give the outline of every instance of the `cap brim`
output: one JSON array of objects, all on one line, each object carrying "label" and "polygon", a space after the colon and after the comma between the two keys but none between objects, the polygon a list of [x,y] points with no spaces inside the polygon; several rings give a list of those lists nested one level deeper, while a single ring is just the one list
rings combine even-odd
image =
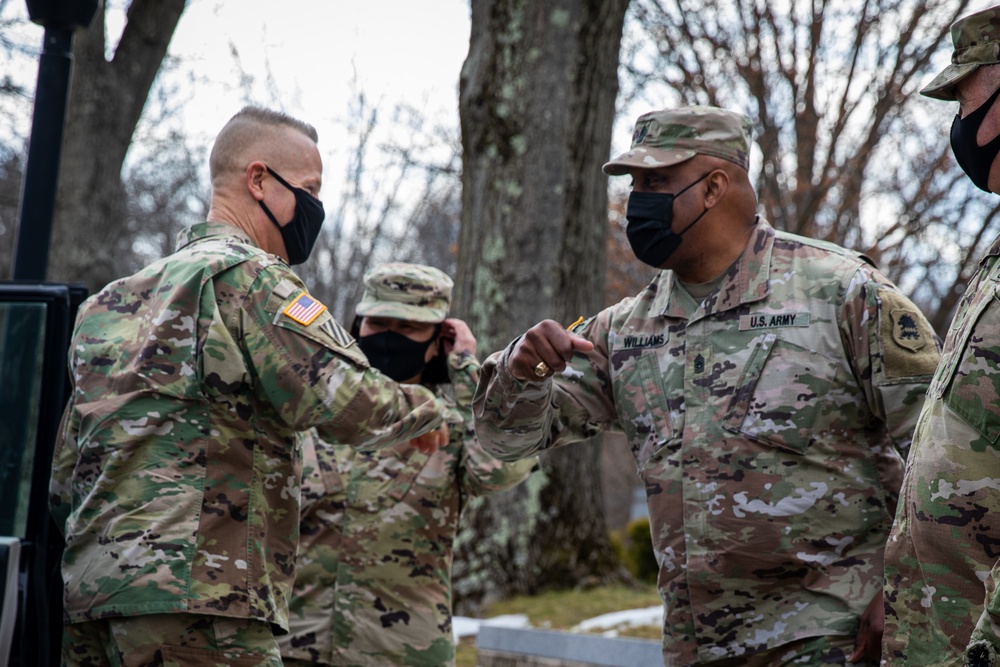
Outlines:
[{"label": "cap brim", "polygon": [[355,310],[356,315],[367,317],[382,317],[428,323],[438,323],[446,319],[448,314],[437,309],[414,305],[399,303],[379,302],[377,303],[359,303]]},{"label": "cap brim", "polygon": [[949,101],[956,101],[954,86],[960,81],[974,72],[981,65],[978,63],[969,63],[965,64],[952,64],[947,67],[926,86],[920,90],[920,94],[931,98]]},{"label": "cap brim", "polygon": [[692,158],[698,153],[694,150],[686,149],[675,149],[671,150],[652,148],[635,148],[624,153],[603,165],[602,170],[606,175],[618,176],[627,174],[630,169],[652,169],[672,166],[686,161]]}]

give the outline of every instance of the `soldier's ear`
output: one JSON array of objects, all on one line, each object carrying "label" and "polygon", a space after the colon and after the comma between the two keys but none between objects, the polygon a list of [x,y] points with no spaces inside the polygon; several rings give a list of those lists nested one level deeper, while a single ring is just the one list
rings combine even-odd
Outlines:
[{"label": "soldier's ear", "polygon": [[263,162],[257,161],[253,161],[247,167],[245,173],[246,186],[252,197],[258,201],[264,200],[264,190],[263,183],[266,172],[266,167]]},{"label": "soldier's ear", "polygon": [[716,169],[709,174],[706,178],[706,183],[705,200],[704,204],[706,208],[712,208],[722,200],[730,185],[730,178],[728,173],[722,169]]}]

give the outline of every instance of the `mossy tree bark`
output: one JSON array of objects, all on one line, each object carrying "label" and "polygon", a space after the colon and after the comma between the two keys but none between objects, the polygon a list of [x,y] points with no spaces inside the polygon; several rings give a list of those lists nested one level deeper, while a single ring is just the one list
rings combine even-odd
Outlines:
[{"label": "mossy tree bark", "polygon": [[[602,303],[608,210],[607,181],[599,167],[608,158],[618,85],[617,68],[627,0],[473,0],[470,48],[461,77],[460,96],[463,154],[463,205],[456,284],[456,313],[468,321],[477,335],[483,355],[501,348],[540,319],[551,318],[567,323],[600,309]],[[624,576],[610,545],[601,507],[597,444],[592,441],[545,453],[541,458],[542,471],[510,492],[475,502],[465,510],[454,574],[457,607],[467,613],[489,599]]]},{"label": "mossy tree bark", "polygon": [[132,236],[126,228],[126,194],[122,179],[123,164],[151,88],[166,54],[169,43],[185,6],[185,0],[133,0],[127,11],[127,23],[110,60],[106,56],[107,46],[103,5],[99,10],[91,26],[75,35],[73,72],[67,105],[66,128],[60,166],[49,273],[52,280],[72,280],[86,283],[92,292],[125,273],[122,258],[131,255]]}]

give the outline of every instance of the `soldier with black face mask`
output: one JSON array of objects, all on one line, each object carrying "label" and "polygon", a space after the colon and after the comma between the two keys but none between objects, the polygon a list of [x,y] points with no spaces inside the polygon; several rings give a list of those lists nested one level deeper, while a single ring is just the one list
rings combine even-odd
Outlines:
[{"label": "soldier with black face mask", "polygon": [[307,260],[323,222],[322,163],[314,127],[281,112],[248,106],[229,119],[216,138],[208,161],[213,194],[206,220],[181,231],[176,252],[104,287],[80,307],[71,345],[72,393],[55,451],[50,488],[51,511],[66,540],[63,562],[65,630],[62,655],[66,666],[235,664],[244,667],[281,667],[281,656],[274,635],[286,629],[298,541],[299,491],[302,463],[298,433],[314,427],[322,436],[356,447],[403,446],[432,451],[446,440],[439,400],[424,387],[393,383],[370,364],[351,337],[289,267]]},{"label": "soldier with black face mask", "polygon": [[451,631],[451,561],[460,512],[470,498],[511,487],[526,478],[535,462],[501,463],[480,447],[472,426],[470,402],[479,376],[475,337],[463,321],[448,317],[452,280],[440,270],[427,266],[392,262],[369,271],[364,278],[365,289],[352,332],[372,365],[397,382],[421,384],[433,390],[447,407],[448,444],[431,455],[402,445],[371,453],[359,452],[336,442],[319,440],[314,433],[306,439],[299,562],[290,608],[290,634],[280,640],[284,665],[396,665],[438,667],[454,664],[454,643]]},{"label": "soldier with black face mask", "polygon": [[626,232],[636,259],[661,270],[641,293],[609,307],[568,331],[552,320],[543,321],[486,360],[474,405],[477,433],[487,450],[506,460],[586,439],[605,429],[624,431],[645,486],[664,609],[663,664],[721,667],[773,667],[777,665],[852,665],[877,663],[881,637],[882,556],[903,471],[903,460],[927,384],[939,358],[933,331],[913,303],[863,256],[840,247],[777,230],[759,215],[750,179],[751,118],[716,106],[652,110],[637,119],[630,149],[602,167],[607,175],[632,177]]},{"label": "soldier with black face mask", "polygon": [[[884,665],[917,666],[969,665],[973,667],[1000,666],[1000,456],[1000,237],[994,240],[969,284],[948,331],[941,362],[932,381],[916,430],[902,490],[900,506],[886,550]],[[986,192],[1000,193],[1000,44],[1000,5],[961,18],[950,27],[954,48],[950,64],[920,92],[927,97],[960,103],[949,134],[956,160],[975,185]]]}]

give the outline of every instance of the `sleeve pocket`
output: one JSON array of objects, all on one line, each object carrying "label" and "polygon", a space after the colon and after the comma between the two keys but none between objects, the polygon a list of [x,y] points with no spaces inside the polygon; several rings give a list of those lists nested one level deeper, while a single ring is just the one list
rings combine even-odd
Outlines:
[{"label": "sleeve pocket", "polygon": [[356,342],[326,310],[313,322],[308,325],[304,325],[285,315],[279,310],[274,319],[274,325],[294,332],[333,351],[339,355],[344,357],[360,368],[366,368],[370,366],[366,356],[362,352]]}]

